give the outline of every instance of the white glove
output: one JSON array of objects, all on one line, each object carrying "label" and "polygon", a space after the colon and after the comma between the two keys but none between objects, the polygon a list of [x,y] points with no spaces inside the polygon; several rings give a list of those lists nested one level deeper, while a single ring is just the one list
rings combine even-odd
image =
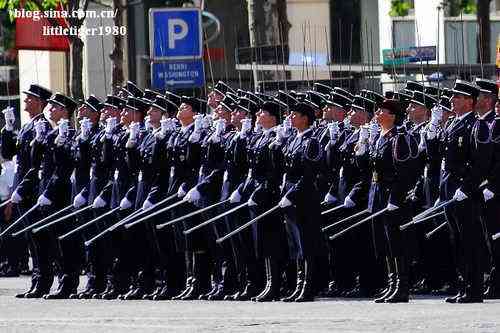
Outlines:
[{"label": "white glove", "polygon": [[43,120],[39,120],[34,123],[35,134],[35,140],[37,140],[39,142],[43,141],[45,136],[45,125]]},{"label": "white glove", "polygon": [[431,113],[431,118],[430,123],[436,127],[437,127],[442,119],[443,113],[443,111],[441,107],[439,106],[435,106],[437,107],[432,108]]},{"label": "white glove", "polygon": [[368,126],[363,126],[360,128],[359,135],[359,141],[364,141],[368,140],[370,134]]},{"label": "white glove", "polygon": [[256,206],[257,206],[257,203],[250,198],[247,202],[247,203],[249,207]]},{"label": "white glove", "polygon": [[426,136],[428,140],[432,140],[436,137],[437,133],[437,126],[433,125],[435,124],[430,123],[425,132],[426,132]]},{"label": "white glove", "polygon": [[330,136],[330,140],[334,140],[337,138],[340,131],[340,130],[338,122],[332,122],[328,124],[328,128]]},{"label": "white glove", "polygon": [[77,209],[81,207],[87,203],[87,199],[80,193],[76,196],[75,197],[73,202],[73,206],[76,210]]},{"label": "white glove", "polygon": [[327,193],[323,201],[324,204],[331,204],[337,202],[338,200],[337,198],[329,193]]},{"label": "white glove", "polygon": [[440,203],[440,199],[438,198],[435,202],[433,206],[433,207],[437,207]]},{"label": "white glove", "polygon": [[238,190],[235,190],[231,195],[229,198],[230,199],[230,203],[238,203],[240,202],[242,198]]},{"label": "white glove", "polygon": [[128,209],[132,207],[132,202],[130,202],[125,196],[120,202],[120,210],[124,210]]},{"label": "white glove", "polygon": [[259,134],[263,131],[262,125],[258,124],[255,124],[254,128],[253,132],[254,130],[254,133],[258,135]]},{"label": "white glove", "polygon": [[203,128],[204,119],[203,115],[199,115],[199,114],[194,116],[194,131],[196,132],[200,132]]},{"label": "white glove", "polygon": [[187,192],[188,193],[184,196],[183,201],[185,201],[191,203],[195,202],[201,198],[201,195],[199,191],[195,187],[193,188]]},{"label": "white glove", "polygon": [[69,129],[69,120],[67,119],[60,119],[58,123],[58,136],[63,137],[67,137],[67,136]]},{"label": "white glove", "polygon": [[92,127],[92,123],[89,118],[84,117],[80,122],[80,138],[85,141],[89,139],[90,133]]},{"label": "white glove", "polygon": [[349,117],[345,117],[343,121],[344,127],[346,128],[350,128],[351,124],[350,118]]},{"label": "white glove", "polygon": [[208,114],[203,117],[202,115],[203,119],[202,126],[203,129],[207,129],[211,127],[212,127],[213,123],[213,117],[210,115]]},{"label": "white glove", "polygon": [[117,125],[117,119],[115,118],[116,117],[106,118],[105,134],[108,139],[112,137],[113,133],[114,130]]},{"label": "white glove", "polygon": [[168,119],[161,119],[160,122],[160,130],[163,137],[169,132],[170,128],[170,120]]},{"label": "white glove", "polygon": [[369,135],[369,141],[373,143],[379,133],[380,127],[379,129],[379,125],[375,122],[373,122],[370,124]]},{"label": "white glove", "polygon": [[150,121],[150,116],[146,116],[144,119],[145,128],[148,130],[150,130],[152,128],[151,119]]},{"label": "white glove", "polygon": [[137,140],[140,128],[140,123],[138,122],[133,122],[129,127],[129,140],[133,142],[136,142]]},{"label": "white glove", "polygon": [[453,197],[453,199],[454,199],[459,202],[464,200],[468,198],[468,196],[464,193],[462,192],[460,188],[458,189],[457,189]]},{"label": "white glove", "polygon": [[155,205],[148,200],[145,200],[142,206],[143,211],[150,209],[153,206]]},{"label": "white glove", "polygon": [[494,193],[487,188],[486,187],[483,191],[483,195],[485,202],[486,202],[492,199],[495,195],[495,193]]},{"label": "white glove", "polygon": [[14,204],[16,204],[22,201],[22,198],[17,191],[16,189],[12,194],[11,197],[11,202]]},{"label": "white glove", "polygon": [[241,126],[240,137],[242,138],[246,138],[248,134],[251,131],[252,127],[252,120],[248,118],[244,118],[246,119],[241,120],[242,128]]},{"label": "white glove", "polygon": [[222,135],[225,129],[225,120],[223,119],[218,119],[215,123],[215,131],[212,135],[210,139],[210,142],[216,143],[220,142],[221,138]]},{"label": "white glove", "polygon": [[285,131],[286,138],[288,138],[292,133],[292,126],[291,117],[289,116],[285,118],[283,122],[283,126]]},{"label": "white glove", "polygon": [[177,196],[180,198],[184,197],[186,195],[186,191],[184,189],[182,185],[181,186],[180,185],[177,193]]},{"label": "white glove", "polygon": [[107,205],[106,201],[101,198],[99,195],[98,197],[94,199],[92,206],[92,208],[96,209],[99,208],[105,207]]},{"label": "white glove", "polygon": [[388,203],[387,207],[386,207],[388,211],[393,211],[399,209],[399,207],[393,204],[389,203]]},{"label": "white glove", "polygon": [[10,106],[1,111],[4,115],[5,123],[5,128],[7,131],[11,131],[14,129],[15,119],[14,108]]},{"label": "white glove", "polygon": [[48,206],[52,204],[52,201],[46,197],[42,194],[43,195],[40,195],[37,201],[37,204],[42,207],[43,206]]},{"label": "white glove", "polygon": [[292,204],[292,202],[285,196],[280,200],[279,205],[281,208],[285,208],[291,206]]},{"label": "white glove", "polygon": [[356,203],[348,196],[347,196],[344,201],[344,207],[347,208],[351,208],[356,206]]}]

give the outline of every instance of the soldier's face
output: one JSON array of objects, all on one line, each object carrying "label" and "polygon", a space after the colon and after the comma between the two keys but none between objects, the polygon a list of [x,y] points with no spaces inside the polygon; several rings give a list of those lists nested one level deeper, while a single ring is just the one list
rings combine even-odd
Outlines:
[{"label": "soldier's face", "polygon": [[323,110],[323,120],[339,121],[339,122],[343,121],[345,117],[345,113],[344,109],[334,106],[326,106]]},{"label": "soldier's face", "polygon": [[497,100],[497,101],[495,105],[495,110],[496,116],[500,116],[500,100]]},{"label": "soldier's face", "polygon": [[242,109],[238,108],[231,114],[231,124],[236,127],[239,128],[241,127],[241,120],[245,119],[247,116],[247,112]]},{"label": "soldier's face", "polygon": [[300,130],[301,130],[308,127],[308,120],[307,116],[303,115],[302,114],[295,111],[294,110],[291,114],[291,120],[292,126]]},{"label": "soldier's face", "polygon": [[65,118],[67,118],[67,113],[64,107],[61,106],[54,103],[49,103],[47,107],[48,109],[48,118],[55,123],[57,123],[60,119]]},{"label": "soldier's face", "polygon": [[77,119],[80,120],[81,120],[86,117],[87,118],[91,119],[90,118],[89,114],[91,113],[87,106],[86,105],[82,105],[78,108],[77,115]]},{"label": "soldier's face", "polygon": [[189,104],[183,103],[179,106],[179,110],[177,114],[177,118],[181,123],[183,122],[192,121],[195,114],[192,108]]},{"label": "soldier's face", "polygon": [[121,113],[120,116],[121,116],[120,123],[123,125],[127,125],[134,121],[134,118],[136,111],[128,107],[125,107]]},{"label": "soldier's face", "polygon": [[213,91],[209,93],[207,103],[210,107],[214,109],[218,107],[224,96],[219,93],[215,91]]},{"label": "soldier's face", "polygon": [[46,103],[39,98],[28,94],[26,94],[26,96],[24,100],[25,106],[24,111],[26,112],[32,117],[42,112],[46,104]]},{"label": "soldier's face", "polygon": [[481,93],[479,96],[475,105],[475,110],[478,114],[482,115],[491,110],[493,101],[492,95],[486,94]]},{"label": "soldier's face", "polygon": [[215,109],[214,114],[214,120],[221,119],[223,119],[227,121],[225,122],[229,122],[231,118],[231,112],[224,107],[223,105],[219,104],[217,108]]},{"label": "soldier's face", "polygon": [[452,111],[458,115],[460,116],[461,115],[467,112],[472,110],[472,98],[462,95],[456,94],[452,96],[451,101]]},{"label": "soldier's face", "polygon": [[154,125],[160,124],[159,123],[162,117],[162,115],[161,111],[157,108],[153,106],[152,106],[148,109],[147,113],[148,117],[149,115],[150,123]]},{"label": "soldier's face", "polygon": [[368,114],[366,111],[359,109],[353,108],[348,115],[350,123],[355,127],[358,128],[367,123],[369,119]]},{"label": "soldier's face", "polygon": [[383,128],[389,128],[393,126],[395,121],[395,116],[390,113],[388,109],[379,108],[375,114],[375,119],[379,125]]},{"label": "soldier's face", "polygon": [[275,126],[277,122],[276,118],[273,116],[267,111],[261,109],[256,115],[257,116],[256,123],[260,125],[265,129],[267,129],[271,128]]},{"label": "soldier's face", "polygon": [[109,106],[105,106],[101,111],[100,121],[104,121],[108,118],[118,118],[120,115],[120,110],[117,108]]},{"label": "soldier's face", "polygon": [[427,117],[426,117],[428,113],[426,108],[418,104],[414,103],[410,103],[407,109],[409,120],[415,123],[419,123],[426,120]]}]

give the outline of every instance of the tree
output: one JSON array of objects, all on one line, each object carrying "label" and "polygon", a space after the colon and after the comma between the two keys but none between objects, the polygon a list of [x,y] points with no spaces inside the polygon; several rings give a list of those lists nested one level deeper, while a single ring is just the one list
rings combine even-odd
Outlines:
[{"label": "tree", "polygon": [[[61,4],[64,8],[67,12],[78,11],[86,12],[88,5],[88,0],[0,0],[0,9],[6,9],[11,10],[23,8],[27,10],[44,10],[55,9]],[[70,35],[68,37],[70,48],[70,85],[69,83],[70,95],[75,99],[83,99],[82,77],[83,61],[83,49],[84,43],[78,36]],[[77,17],[70,17],[64,20],[68,27],[78,29],[81,27],[85,19],[85,14]],[[51,26],[56,27],[60,26],[59,22],[54,18],[48,17],[47,19]]]},{"label": "tree", "polygon": [[479,43],[477,43],[478,47],[478,57],[477,62],[491,63],[490,44],[490,38],[491,34],[490,23],[490,0],[477,0],[477,19],[479,26],[479,36],[477,36]]}]

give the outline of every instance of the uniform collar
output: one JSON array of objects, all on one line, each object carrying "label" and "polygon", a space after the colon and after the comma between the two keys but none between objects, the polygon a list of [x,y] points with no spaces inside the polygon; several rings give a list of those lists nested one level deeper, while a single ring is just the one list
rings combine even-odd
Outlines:
[{"label": "uniform collar", "polygon": [[302,132],[297,134],[297,138],[299,138],[303,137],[303,136],[313,130],[312,129],[310,126],[309,128]]},{"label": "uniform collar", "polygon": [[458,117],[456,117],[456,120],[459,121],[463,120],[465,118],[473,112],[474,111],[470,111],[468,112],[467,112],[464,114]]}]

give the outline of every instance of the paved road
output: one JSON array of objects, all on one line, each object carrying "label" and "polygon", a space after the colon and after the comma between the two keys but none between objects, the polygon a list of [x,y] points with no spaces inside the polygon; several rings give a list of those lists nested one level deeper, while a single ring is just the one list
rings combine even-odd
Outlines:
[{"label": "paved road", "polygon": [[408,304],[375,304],[368,300],[327,299],[304,304],[269,303],[257,304],[250,302],[162,301],[164,302],[140,301],[59,300],[52,301],[15,299],[13,295],[22,290],[29,284],[27,278],[0,279],[0,332],[138,332],[335,332],[373,332],[386,331],[409,332],[421,331],[430,332],[500,332],[500,301],[489,301],[483,304],[457,305],[443,303],[441,298],[424,297],[413,300]]}]

